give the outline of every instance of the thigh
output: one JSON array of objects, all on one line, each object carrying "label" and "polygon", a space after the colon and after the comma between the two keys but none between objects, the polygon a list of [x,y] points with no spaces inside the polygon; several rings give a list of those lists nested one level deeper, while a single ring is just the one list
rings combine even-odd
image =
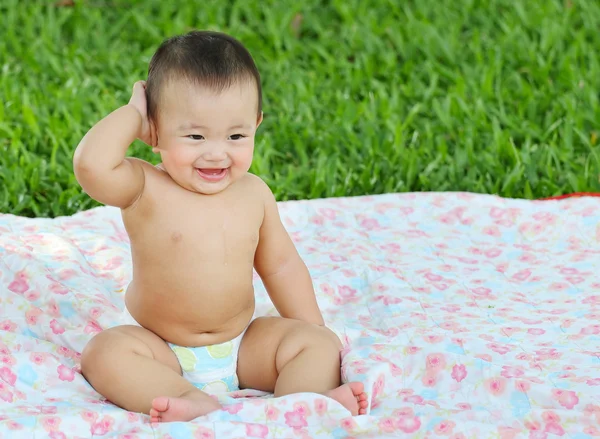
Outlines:
[{"label": "thigh", "polygon": [[297,320],[278,317],[262,317],[254,320],[248,328],[242,340],[238,356],[238,364],[237,373],[240,383],[240,388],[249,388],[272,392],[276,383],[280,367],[296,355],[303,349],[313,343],[335,343],[339,350],[343,346],[335,334],[327,328]]},{"label": "thigh", "polygon": [[117,355],[122,352],[130,352],[156,360],[172,369],[181,375],[182,373],[178,360],[174,353],[165,341],[152,332],[140,326],[126,325],[122,325],[105,330],[93,337],[83,350],[81,361],[82,370],[85,375],[85,369],[90,369],[95,366],[100,367],[105,360],[109,360],[111,356]]}]

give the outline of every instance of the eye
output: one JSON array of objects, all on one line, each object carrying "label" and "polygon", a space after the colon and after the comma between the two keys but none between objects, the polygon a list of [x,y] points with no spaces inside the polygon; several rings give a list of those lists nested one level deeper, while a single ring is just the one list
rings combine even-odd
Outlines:
[{"label": "eye", "polygon": [[231,135],[230,138],[232,140],[239,140],[246,137],[245,135],[241,134],[233,134],[235,135]]},{"label": "eye", "polygon": [[192,134],[185,136],[187,137],[194,140],[201,140],[205,138],[201,135],[193,134]]}]

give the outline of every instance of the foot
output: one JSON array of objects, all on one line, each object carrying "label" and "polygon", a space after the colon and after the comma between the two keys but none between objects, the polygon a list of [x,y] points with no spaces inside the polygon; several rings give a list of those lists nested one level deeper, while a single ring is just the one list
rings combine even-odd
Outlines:
[{"label": "foot", "polygon": [[202,393],[192,392],[194,393],[185,394],[180,397],[157,397],[152,402],[152,407],[149,412],[151,419],[151,423],[182,421],[190,421],[200,416],[204,415],[221,408],[219,403],[207,395]]},{"label": "foot", "polygon": [[350,411],[353,416],[366,414],[366,410],[368,406],[367,396],[364,390],[364,385],[359,382],[351,382],[325,393],[325,395],[339,402]]}]

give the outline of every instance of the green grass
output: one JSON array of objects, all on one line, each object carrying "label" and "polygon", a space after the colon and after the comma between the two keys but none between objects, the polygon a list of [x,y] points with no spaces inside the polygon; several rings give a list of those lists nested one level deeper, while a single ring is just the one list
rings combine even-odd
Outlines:
[{"label": "green grass", "polygon": [[[54,0],[36,1],[0,0],[0,211],[29,216],[62,216],[97,205],[80,191],[72,172],[72,154],[83,134],[99,119],[128,100],[133,81],[144,78],[150,56],[163,38],[195,28],[225,31],[242,40],[254,55],[263,77],[265,121],[258,133],[253,171],[264,178],[280,200],[409,191],[468,191],[514,197],[534,198],[576,191],[600,191],[600,152],[598,141],[600,70],[598,51],[600,44],[600,2],[589,0],[284,0],[125,1],[95,0],[75,1],[75,6],[55,7]],[[157,156],[138,142],[131,149],[132,154],[156,163]]]}]

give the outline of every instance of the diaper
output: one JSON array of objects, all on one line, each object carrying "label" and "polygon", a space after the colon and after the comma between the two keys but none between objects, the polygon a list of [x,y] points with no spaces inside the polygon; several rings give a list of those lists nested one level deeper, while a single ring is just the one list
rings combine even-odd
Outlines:
[{"label": "diaper", "polygon": [[[183,373],[183,377],[196,387],[205,392],[211,394],[224,393],[239,390],[239,381],[237,375],[237,361],[239,348],[247,327],[242,333],[232,340],[222,343],[209,346],[195,347],[184,347],[169,343],[168,344],[177,357]],[[122,320],[123,324],[141,326],[131,315],[125,306]]]}]

